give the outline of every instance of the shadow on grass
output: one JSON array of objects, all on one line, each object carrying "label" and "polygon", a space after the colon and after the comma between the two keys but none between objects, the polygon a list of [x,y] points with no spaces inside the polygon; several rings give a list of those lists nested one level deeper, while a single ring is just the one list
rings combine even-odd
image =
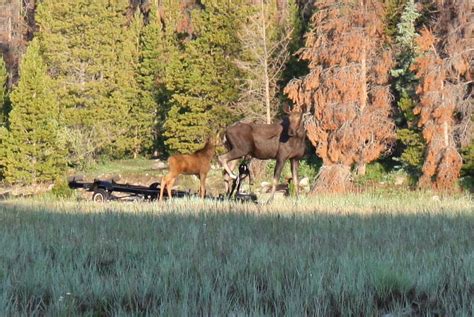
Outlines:
[{"label": "shadow on grass", "polygon": [[390,213],[367,215],[304,214],[262,214],[246,212],[206,212],[200,211],[155,213],[150,211],[132,213],[113,210],[105,205],[103,212],[90,213],[79,210],[53,212],[39,208],[10,204],[0,205],[0,289],[0,315],[25,314],[69,315],[82,314],[105,315],[137,314],[194,315],[305,315],[328,316],[398,314],[421,315],[469,315],[474,309],[474,215],[468,212],[439,214],[423,213],[406,215]]}]

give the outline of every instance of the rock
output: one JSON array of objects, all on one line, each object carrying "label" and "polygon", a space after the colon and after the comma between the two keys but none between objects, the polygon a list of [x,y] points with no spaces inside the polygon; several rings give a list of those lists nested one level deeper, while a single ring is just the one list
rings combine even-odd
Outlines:
[{"label": "rock", "polygon": [[260,186],[263,188],[269,187],[272,185],[268,182],[261,182]]},{"label": "rock", "polygon": [[265,182],[261,182],[260,187],[261,187],[259,191],[260,193],[264,193],[268,192],[271,188],[271,183],[267,182],[263,181]]},{"label": "rock", "polygon": [[305,177],[301,179],[299,183],[299,186],[304,187],[308,187],[309,185],[309,178],[307,177]]},{"label": "rock", "polygon": [[397,176],[396,177],[394,183],[395,185],[399,186],[404,184],[406,180],[406,177],[404,176],[399,176],[401,175]]},{"label": "rock", "polygon": [[157,161],[152,165],[152,169],[155,170],[160,170],[167,169],[167,164],[164,162],[159,160],[155,160]]}]

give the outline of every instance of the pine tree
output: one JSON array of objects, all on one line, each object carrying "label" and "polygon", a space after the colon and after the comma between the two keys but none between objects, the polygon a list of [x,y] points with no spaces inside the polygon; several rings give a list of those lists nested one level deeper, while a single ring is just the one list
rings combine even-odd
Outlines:
[{"label": "pine tree", "polygon": [[154,155],[162,154],[165,152],[163,123],[169,110],[169,93],[166,88],[165,82],[166,70],[170,57],[177,46],[175,39],[175,28],[166,28],[165,26],[169,24],[173,25],[174,22],[167,22],[173,17],[168,17],[160,16],[160,12],[165,12],[165,9],[161,9],[152,3],[148,17],[148,23],[143,29],[140,36],[140,55],[139,74],[138,81],[140,86],[139,99],[140,107],[143,109],[141,119],[136,121],[144,123],[141,128],[144,136],[148,134],[148,142],[143,144],[144,148],[153,149]]},{"label": "pine tree", "polygon": [[295,102],[296,107],[304,111],[312,110],[315,118],[307,123],[307,136],[316,149],[316,154],[324,161],[313,190],[317,191],[345,191],[349,185],[351,170],[354,166],[359,174],[364,174],[365,164],[377,159],[389,149],[394,140],[394,124],[390,117],[391,109],[391,99],[388,83],[392,61],[391,52],[386,48],[387,40],[384,34],[384,7],[377,1],[346,1],[326,0],[317,3],[316,12],[312,19],[312,29],[307,35],[306,47],[301,51],[300,57],[309,63],[310,74],[293,81],[284,89],[289,98]]},{"label": "pine tree", "polygon": [[431,30],[423,29],[420,36],[417,40],[419,55],[414,62],[413,69],[419,79],[419,84],[416,91],[420,101],[414,109],[414,114],[419,116],[418,125],[422,130],[423,137],[427,145],[425,154],[425,158],[422,170],[423,174],[419,180],[419,186],[441,190],[452,190],[459,177],[462,164],[462,159],[457,149],[469,146],[472,142],[472,116],[473,112],[471,87],[472,79],[471,65],[474,54],[471,47],[471,40],[472,23],[469,18],[473,8],[472,2],[468,0],[459,1],[451,0],[449,1],[436,1],[436,8],[439,13]]},{"label": "pine tree", "polygon": [[64,172],[65,166],[65,154],[63,145],[59,142],[60,120],[59,104],[54,93],[54,84],[47,74],[47,70],[40,54],[39,42],[35,39],[30,44],[20,66],[20,80],[18,85],[11,94],[12,108],[9,118],[9,133],[5,137],[5,131],[1,132],[5,138],[1,145],[6,145],[4,152],[5,157],[3,162],[5,181],[12,183],[33,183],[53,180]]},{"label": "pine tree", "polygon": [[414,72],[410,69],[416,56],[415,51],[415,40],[417,36],[415,28],[416,21],[420,16],[415,5],[414,0],[408,0],[401,15],[399,23],[397,25],[396,44],[398,52],[397,59],[397,66],[390,72],[395,79],[394,84],[398,99],[397,104],[401,114],[396,123],[400,127],[397,132],[398,138],[405,147],[400,157],[402,164],[410,170],[414,170],[417,174],[420,172],[423,161],[424,143],[420,130],[416,125],[416,117],[413,112],[416,105],[416,96],[415,89],[417,84],[417,80]]},{"label": "pine tree", "polygon": [[[95,1],[83,0],[67,0],[61,1],[45,0],[38,5],[36,20],[40,28],[38,35],[48,68],[57,86],[56,93],[64,108],[64,118],[69,135],[76,136],[78,146],[68,145],[72,162],[80,165],[80,159],[86,155],[92,156],[105,155],[118,158],[128,152],[133,152],[134,133],[129,133],[129,117],[138,95],[138,87],[136,82],[137,46],[138,35],[133,28],[125,27],[126,18],[123,14],[126,10],[129,1],[123,0],[117,1],[99,0]],[[84,148],[88,148],[88,153],[80,153]]]},{"label": "pine tree", "polygon": [[161,65],[159,64],[160,50],[160,45],[162,38],[161,29],[157,20],[156,13],[156,8],[152,8],[147,17],[148,23],[144,26],[140,32],[139,43],[139,55],[138,76],[137,81],[139,87],[137,105],[131,112],[132,128],[134,136],[133,153],[134,157],[145,149],[149,151],[157,144],[157,135],[156,130],[157,124],[156,120],[158,107],[157,100],[157,88],[156,79]]},{"label": "pine tree", "polygon": [[385,32],[388,36],[392,37],[396,37],[398,33],[398,26],[400,22],[400,19],[406,4],[407,0],[384,0],[383,2],[385,6]]},{"label": "pine tree", "polygon": [[239,73],[234,61],[239,49],[239,45],[236,33],[239,20],[237,4],[229,2],[223,4],[216,0],[203,2],[206,10],[194,10],[192,17],[193,39],[185,41],[181,52],[175,52],[170,58],[166,73],[166,87],[171,93],[171,108],[167,115],[165,126],[166,145],[173,151],[191,152],[197,149],[211,132],[217,132],[234,120],[230,107],[237,99],[238,95],[237,80]]},{"label": "pine tree", "polygon": [[6,162],[7,149],[7,145],[8,131],[6,127],[8,115],[10,109],[9,104],[7,101],[7,90],[8,74],[5,63],[2,56],[0,59],[0,182],[4,177],[4,170]]},{"label": "pine tree", "polygon": [[9,110],[7,99],[7,94],[8,72],[6,68],[6,65],[3,59],[3,57],[0,57],[0,127],[5,125],[7,121],[7,117]]},{"label": "pine tree", "polygon": [[237,64],[244,74],[242,89],[238,109],[246,118],[271,124],[280,107],[279,97],[280,91],[279,84],[291,55],[291,45],[294,40],[294,36],[298,35],[299,28],[297,16],[297,7],[294,0],[282,5],[278,0],[269,1],[258,0],[250,8],[249,13],[246,17],[247,22],[242,25],[238,35],[243,49],[242,58]]},{"label": "pine tree", "polygon": [[125,110],[124,116],[123,129],[124,133],[119,134],[112,147],[108,147],[109,157],[119,158],[125,156],[132,156],[136,158],[139,154],[144,153],[144,149],[151,143],[152,137],[151,127],[154,121],[154,110],[143,106],[140,96],[141,90],[139,83],[140,53],[140,34],[142,27],[142,23],[138,18],[122,30],[123,41],[120,49],[116,52],[118,61],[122,66],[118,67],[116,72],[115,79],[118,88],[115,93],[116,100],[123,103],[120,108]]}]

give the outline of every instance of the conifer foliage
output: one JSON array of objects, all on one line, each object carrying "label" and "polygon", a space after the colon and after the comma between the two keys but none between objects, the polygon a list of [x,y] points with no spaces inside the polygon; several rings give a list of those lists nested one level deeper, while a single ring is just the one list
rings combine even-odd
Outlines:
[{"label": "conifer foliage", "polygon": [[360,173],[364,173],[365,164],[378,158],[389,149],[395,138],[393,122],[390,117],[391,109],[391,97],[388,84],[389,72],[393,64],[391,52],[385,48],[387,39],[384,34],[384,7],[379,1],[326,0],[317,2],[316,12],[311,19],[312,30],[307,34],[306,47],[299,53],[302,59],[308,61],[310,73],[304,77],[289,83],[285,90],[289,98],[294,101],[297,107],[306,111],[311,110],[314,114],[314,119],[306,125],[309,139],[316,148],[316,154],[324,161],[314,188],[317,191],[345,191],[349,185],[351,168],[356,165]]},{"label": "conifer foliage", "polygon": [[396,41],[397,55],[397,64],[391,73],[393,77],[395,91],[398,97],[397,104],[400,115],[395,119],[398,127],[397,134],[399,140],[405,146],[399,158],[404,168],[416,174],[420,174],[422,164],[425,145],[421,134],[421,130],[417,125],[417,118],[413,112],[416,105],[416,91],[417,79],[411,67],[416,56],[415,40],[418,35],[415,28],[417,20],[420,16],[414,0],[408,0],[405,5],[398,24],[397,25]]},{"label": "conifer foliage", "polygon": [[81,150],[87,148],[88,156],[106,155],[110,157],[120,157],[137,147],[135,143],[136,129],[131,129],[129,122],[129,113],[136,113],[138,88],[136,81],[138,34],[134,28],[125,26],[126,18],[124,14],[128,4],[126,0],[115,1],[99,0],[95,1],[81,0],[65,0],[61,1],[45,0],[40,3],[36,16],[40,30],[37,36],[40,40],[49,72],[57,84],[56,94],[64,107],[64,118],[70,139],[77,139],[76,146],[69,145],[72,162],[78,165],[84,155]]},{"label": "conifer foliage", "polygon": [[6,127],[7,119],[7,102],[6,104],[7,86],[8,74],[5,63],[3,57],[0,57],[0,181],[4,178],[3,174],[6,163],[7,143],[8,131]]},{"label": "conifer foliage", "polygon": [[449,0],[436,2],[439,13],[432,30],[423,29],[417,42],[420,51],[420,55],[415,61],[413,68],[420,81],[416,91],[421,100],[413,112],[419,116],[419,126],[423,128],[423,137],[427,144],[423,169],[423,174],[419,181],[419,186],[443,190],[452,189],[458,177],[463,162],[457,148],[461,146],[467,146],[472,140],[471,128],[472,108],[472,90],[469,86],[472,81],[471,67],[474,54],[472,50],[472,24],[471,20],[472,2],[468,0],[459,1]]},{"label": "conifer foliage", "polygon": [[7,94],[8,73],[5,62],[2,56],[0,56],[0,127],[5,125],[6,123],[8,113]]},{"label": "conifer foliage", "polygon": [[171,108],[167,115],[165,126],[168,147],[173,151],[188,153],[197,150],[208,135],[222,129],[234,120],[231,110],[231,105],[238,99],[238,85],[239,71],[234,61],[239,49],[236,31],[239,19],[238,3],[230,2],[223,3],[217,0],[203,1],[206,10],[195,9],[192,15],[194,38],[184,42],[182,51],[173,54],[166,71],[166,87],[171,93]]},{"label": "conifer foliage", "polygon": [[176,24],[176,16],[169,14],[165,16],[165,10],[154,3],[151,3],[148,15],[148,22],[141,31],[140,36],[140,61],[138,70],[139,96],[140,111],[142,123],[147,123],[142,126],[143,135],[141,139],[147,140],[144,149],[153,150],[154,155],[162,155],[166,153],[163,123],[169,110],[169,93],[166,88],[166,71],[170,58],[177,49],[177,41],[174,33],[176,28],[168,27]]},{"label": "conifer foliage", "polygon": [[52,180],[68,166],[82,170],[101,159],[108,159],[157,156],[163,158],[174,152],[194,152],[210,134],[218,133],[237,120],[268,122],[278,119],[280,106],[287,96],[304,115],[307,134],[323,164],[314,187],[314,191],[344,191],[350,187],[353,174],[364,175],[366,165],[390,153],[402,162],[401,168],[419,179],[420,186],[444,190],[454,188],[462,163],[460,153],[464,155],[463,175],[473,174],[474,146],[472,135],[473,99],[472,1],[466,0],[228,0],[29,0],[23,2],[29,28],[24,40],[11,49],[27,54],[22,57],[21,76],[16,87],[9,87],[18,80],[16,62],[11,64],[6,53],[7,68],[13,73],[9,76],[0,58],[0,182],[29,183]]},{"label": "conifer foliage", "polygon": [[0,164],[4,166],[4,177],[7,182],[33,183],[52,180],[63,173],[65,166],[65,157],[64,146],[60,141],[60,119],[59,104],[54,93],[54,86],[52,80],[47,74],[47,70],[40,54],[39,42],[35,39],[30,44],[20,66],[20,73],[21,81],[11,94],[12,108],[9,118],[9,133],[2,132],[3,160]]}]

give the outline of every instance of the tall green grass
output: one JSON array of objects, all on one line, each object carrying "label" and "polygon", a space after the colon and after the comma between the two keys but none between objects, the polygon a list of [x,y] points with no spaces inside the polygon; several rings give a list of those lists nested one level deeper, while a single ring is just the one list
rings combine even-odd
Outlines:
[{"label": "tall green grass", "polygon": [[111,203],[101,204],[40,200],[20,200],[0,204],[0,315],[33,314],[44,315],[205,315],[374,316],[388,313],[395,314],[458,316],[471,316],[474,309],[474,222],[473,204],[469,197],[435,197],[425,194],[387,195],[366,194],[342,196],[323,196],[307,199],[278,201],[270,205],[254,205],[183,199],[165,203]]}]

